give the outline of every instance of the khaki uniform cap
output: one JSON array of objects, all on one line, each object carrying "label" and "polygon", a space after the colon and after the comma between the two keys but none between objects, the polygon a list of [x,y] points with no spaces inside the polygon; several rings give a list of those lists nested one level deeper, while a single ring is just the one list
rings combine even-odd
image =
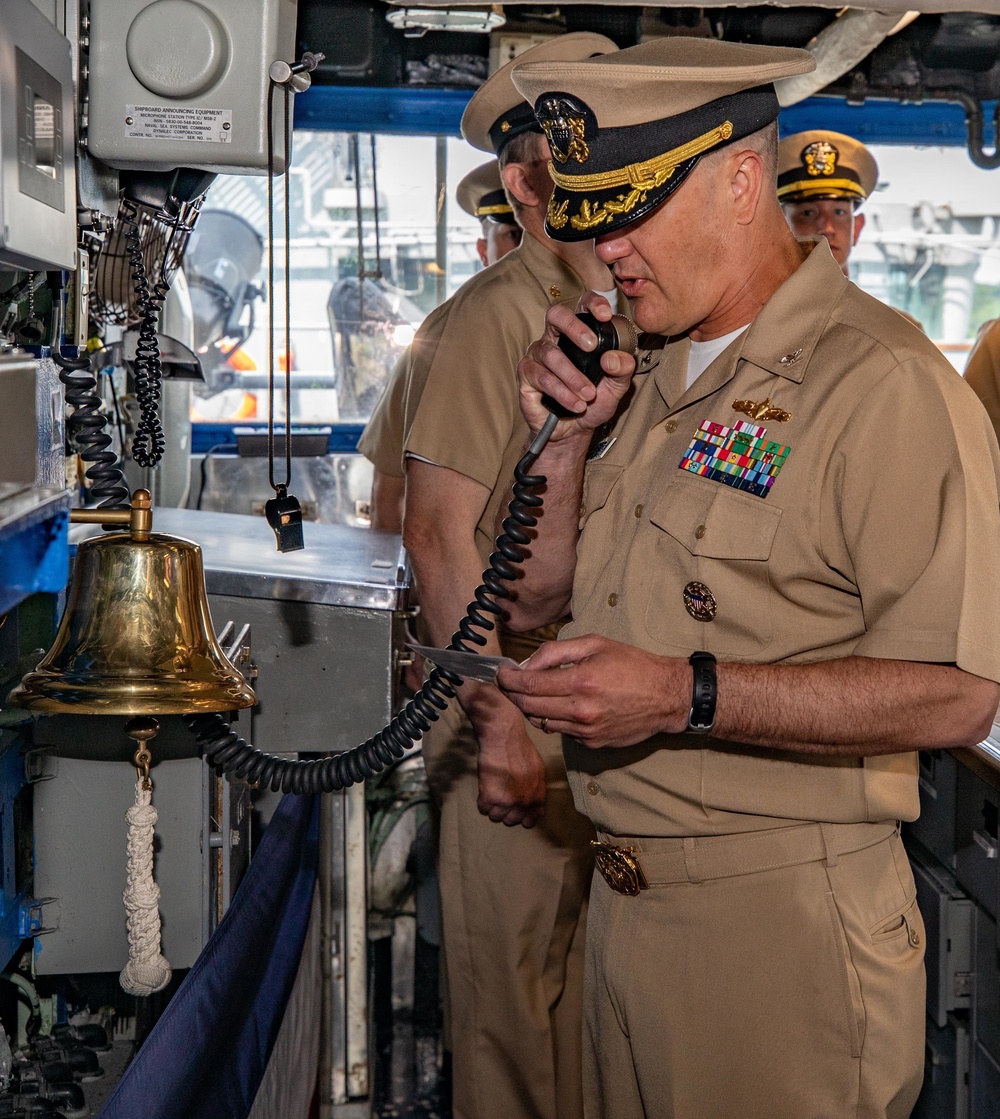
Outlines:
[{"label": "khaki uniform cap", "polygon": [[822,199],[845,199],[861,203],[875,190],[878,177],[878,166],[865,145],[848,135],[826,130],[809,130],[789,136],[780,142],[778,156],[778,197],[783,204]]},{"label": "khaki uniform cap", "polygon": [[783,78],[803,74],[815,70],[815,59],[802,49],[738,44],[714,40],[670,36],[597,58],[580,61],[530,58],[527,52],[514,62],[513,83],[528,101],[535,103],[544,93],[559,90],[582,98],[595,112],[600,129],[644,124],[684,113],[717,99]]},{"label": "khaki uniform cap", "polygon": [[470,172],[461,180],[456,189],[456,199],[461,209],[471,216],[481,219],[487,218],[501,224],[515,224],[513,210],[505,194],[498,162],[495,159],[479,166]]},{"label": "khaki uniform cap", "polygon": [[485,152],[497,153],[503,142],[524,131],[539,131],[531,110],[512,81],[512,72],[515,65],[530,61],[573,62],[618,51],[616,44],[605,36],[589,32],[580,32],[560,36],[531,48],[497,71],[477,90],[467,106],[461,121],[462,136],[474,147]]},{"label": "khaki uniform cap", "polygon": [[711,40],[668,37],[594,59],[582,61],[517,61],[513,73],[514,84],[531,103],[548,141],[553,160],[548,166],[555,185],[546,216],[546,233],[560,241],[582,240],[630,225],[658,207],[681,185],[702,154],[759,131],[777,118],[779,107],[773,84],[774,80],[809,72],[816,66],[811,54],[799,49],[741,45]]}]

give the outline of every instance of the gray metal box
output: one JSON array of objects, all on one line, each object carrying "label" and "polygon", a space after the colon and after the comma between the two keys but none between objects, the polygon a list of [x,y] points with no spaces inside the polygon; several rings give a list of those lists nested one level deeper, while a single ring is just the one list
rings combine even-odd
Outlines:
[{"label": "gray metal box", "polygon": [[1000,1063],[1000,946],[997,923],[979,909],[976,913],[975,965],[975,981],[972,1022],[973,1039],[985,1049],[996,1062]]},{"label": "gray metal box", "polygon": [[955,874],[958,881],[991,916],[997,917],[1000,900],[1000,861],[998,857],[998,823],[1000,819],[1000,792],[964,765],[960,765],[958,770]]},{"label": "gray metal box", "polygon": [[997,1119],[1000,1114],[1000,1066],[978,1045],[973,1049],[972,1066],[972,1098],[971,1119]]},{"label": "gray metal box", "polygon": [[[135,768],[129,763],[50,756],[44,759],[44,777],[34,787],[35,895],[45,900],[42,923],[50,931],[35,940],[35,970],[40,974],[105,972],[120,971],[129,957],[123,901],[126,860],[126,811],[134,802]],[[157,811],[155,875],[161,894],[163,952],[175,969],[192,966],[236,888],[231,874],[218,875],[216,832],[241,854],[245,863],[247,799],[245,785],[226,785],[222,793],[229,809],[222,812],[211,771],[198,757],[159,762],[153,769],[153,804]]]},{"label": "gray metal box", "polygon": [[970,1009],[971,1004],[973,973],[973,944],[974,904],[959,888],[954,878],[942,867],[927,866],[911,856],[911,863],[916,883],[919,906],[925,922],[927,937],[925,962],[927,977],[927,1010],[929,1018],[940,1028],[946,1027],[949,1011]]},{"label": "gray metal box", "polygon": [[[293,0],[108,0],[91,0],[89,152],[114,167],[161,170],[182,166],[226,173],[265,173],[266,165],[266,114],[269,65],[276,60],[293,61],[297,5]],[[282,95],[275,96],[274,148],[279,168],[283,163]]]},{"label": "gray metal box", "polygon": [[29,0],[3,0],[0,18],[0,265],[27,270],[74,269],[76,260],[75,124],[70,44]]},{"label": "gray metal box", "polygon": [[32,485],[36,482],[38,442],[35,363],[33,359],[19,351],[0,354],[0,444],[4,449],[0,462],[0,483]]},{"label": "gray metal box", "polygon": [[953,1017],[949,1017],[943,1028],[928,1020],[927,1026],[924,1080],[920,1096],[910,1119],[970,1119],[970,1068],[971,1046],[967,1025]]},{"label": "gray metal box", "polygon": [[921,812],[918,820],[904,826],[905,834],[921,843],[937,858],[949,866],[953,866],[955,847],[957,771],[959,762],[946,750],[925,750],[919,752],[919,785]]}]

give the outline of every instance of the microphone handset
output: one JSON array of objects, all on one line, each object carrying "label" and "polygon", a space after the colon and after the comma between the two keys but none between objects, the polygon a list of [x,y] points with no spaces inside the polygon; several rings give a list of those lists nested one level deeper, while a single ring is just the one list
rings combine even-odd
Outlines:
[{"label": "microphone handset", "polygon": [[[222,771],[275,791],[310,793],[337,791],[374,775],[400,759],[429,728],[447,706],[464,677],[438,666],[434,668],[421,688],[387,726],[365,742],[339,754],[303,761],[267,755],[239,737],[219,714],[188,715],[183,718],[201,745],[207,762]],[[524,561],[543,501],[538,491],[545,487],[546,477],[529,473],[560,418],[574,415],[547,396],[542,399],[551,414],[514,470],[513,496],[487,569],[448,648],[460,652],[477,652],[465,642],[481,647],[488,642],[482,631],[493,631],[503,610],[498,601],[512,597],[507,585],[517,579],[517,567]],[[602,379],[601,356],[614,348],[634,355],[638,338],[635,326],[625,317],[616,315],[606,323],[583,311],[578,318],[597,336],[598,344],[592,351],[582,350],[563,335],[558,346],[595,386]]]},{"label": "microphone handset", "polygon": [[[561,336],[558,347],[582,373],[596,386],[603,379],[604,371],[601,366],[601,357],[610,350],[620,350],[632,355],[636,351],[638,339],[636,327],[628,318],[615,314],[610,321],[601,321],[589,312],[582,312],[576,317],[597,336],[597,346],[592,350],[585,350],[579,347],[566,335]],[[571,418],[574,414],[546,394],[541,400],[545,407],[559,418]]]}]

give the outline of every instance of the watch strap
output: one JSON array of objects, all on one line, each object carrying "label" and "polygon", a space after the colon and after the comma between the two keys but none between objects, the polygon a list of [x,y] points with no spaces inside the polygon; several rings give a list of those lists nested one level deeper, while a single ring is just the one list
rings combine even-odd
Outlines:
[{"label": "watch strap", "polygon": [[693,683],[692,698],[687,730],[693,733],[709,735],[713,729],[718,691],[715,656],[708,652],[696,651],[688,659],[693,671]]}]

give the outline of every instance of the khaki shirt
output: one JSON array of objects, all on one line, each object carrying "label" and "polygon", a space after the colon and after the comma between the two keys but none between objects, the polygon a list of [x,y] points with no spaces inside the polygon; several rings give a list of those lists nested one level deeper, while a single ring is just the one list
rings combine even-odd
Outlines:
[{"label": "khaki shirt", "polygon": [[[587,465],[572,610],[563,638],[595,633],[673,658],[703,649],[732,662],[801,664],[854,655],[953,664],[979,676],[1000,682],[1000,454],[987,417],[973,394],[924,335],[845,279],[822,240],[751,324],[685,392],[687,339],[670,343],[658,354],[641,354],[635,394],[607,454]],[[748,831],[798,821],[864,822],[915,818],[918,813],[916,754],[818,758],[682,735],[662,735],[629,749],[589,750],[568,739],[567,765],[578,808],[611,835],[686,836]],[[734,471],[767,453],[778,467],[765,497],[682,467],[700,426],[715,422]],[[707,585],[717,603],[715,620],[699,621],[685,608],[684,587],[693,581]],[[749,454],[731,438],[739,422],[764,431]],[[756,420],[739,409],[767,402],[781,413]]]},{"label": "khaki shirt", "polygon": [[983,324],[968,360],[964,374],[966,382],[973,389],[987,411],[998,439],[1000,439],[1000,318]]},{"label": "khaki shirt", "polygon": [[406,385],[409,366],[409,348],[396,361],[385,388],[358,442],[358,449],[382,474],[403,478],[402,448]]},{"label": "khaki shirt", "polygon": [[477,543],[484,565],[493,547],[495,514],[506,496],[515,466],[527,444],[528,430],[520,411],[516,366],[531,342],[541,335],[547,308],[558,301],[574,305],[586,288],[569,266],[528,233],[519,246],[495,264],[473,277],[422,326],[411,348],[410,367],[404,408],[405,452],[457,472],[485,486],[491,495],[476,530]]}]

